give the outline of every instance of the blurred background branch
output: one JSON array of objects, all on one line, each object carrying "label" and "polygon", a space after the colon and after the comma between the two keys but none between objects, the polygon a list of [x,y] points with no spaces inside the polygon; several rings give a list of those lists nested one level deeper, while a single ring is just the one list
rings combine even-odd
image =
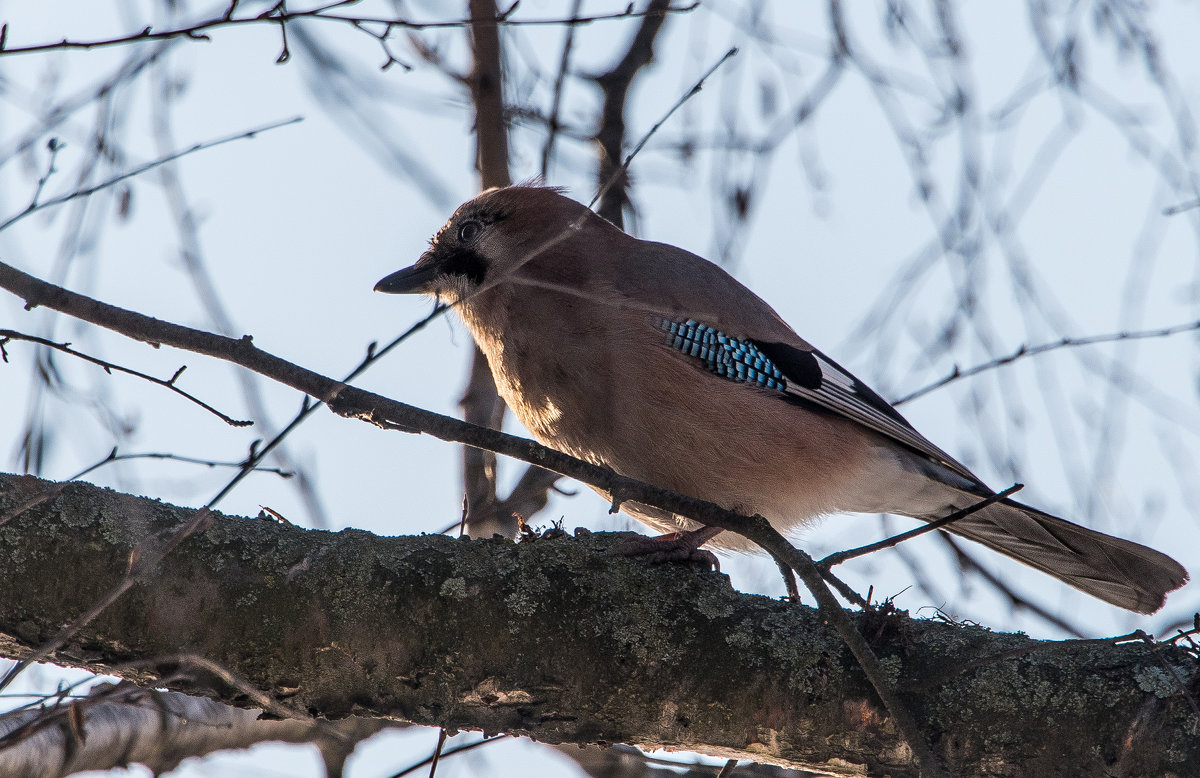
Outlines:
[{"label": "blurred background branch", "polygon": [[[558,4],[387,0],[295,6],[269,1],[144,0],[41,9],[35,4],[7,6],[0,65],[0,249],[4,261],[96,297],[256,342],[335,376],[376,364],[363,381],[385,394],[501,429],[505,410],[469,338],[453,325],[429,327],[417,308],[368,296],[375,279],[410,262],[455,205],[486,186],[541,177],[586,202],[659,115],[725,50],[741,49],[656,135],[598,206],[606,217],[645,237],[677,244],[721,262],[769,300],[800,332],[892,399],[922,431],[997,485],[1027,482],[1026,499],[1085,524],[1165,548],[1200,570],[1200,409],[1196,404],[1200,218],[1200,188],[1191,55],[1200,20],[1193,7],[1121,3],[962,5],[935,0],[824,4],[575,0]],[[296,474],[246,479],[225,497],[230,509],[253,514],[260,505],[305,527],[363,527],[381,533],[435,531],[459,516],[464,493],[470,535],[516,534],[519,518],[611,529],[630,526],[587,491],[569,502],[548,471],[332,423],[288,392],[222,366],[188,365],[188,386],[229,416],[256,422],[238,431],[150,386],[114,379],[47,346],[17,347],[0,369],[0,429],[12,468],[61,479],[102,462],[88,477],[116,488],[199,505],[230,479],[196,460]],[[843,567],[852,588],[897,596],[901,606],[1054,637],[1188,629],[1197,597],[1186,589],[1153,619],[1132,622],[938,533]],[[153,375],[170,375],[180,365],[43,310],[28,314],[0,301],[0,325]],[[604,771],[649,774],[653,763],[614,751],[569,763],[558,753],[510,737],[462,755],[463,773]],[[910,527],[896,518],[840,517],[805,532],[804,546],[819,557]],[[286,131],[188,155],[110,187],[113,178],[212,137],[301,113],[307,121]],[[433,736],[408,732],[383,734],[359,749],[387,771],[418,763]],[[739,588],[781,594],[777,573],[768,560],[723,559]],[[22,674],[24,693],[52,696],[66,670],[32,668]],[[155,458],[109,456],[112,450],[156,452]],[[714,776],[724,761],[698,760]]]}]

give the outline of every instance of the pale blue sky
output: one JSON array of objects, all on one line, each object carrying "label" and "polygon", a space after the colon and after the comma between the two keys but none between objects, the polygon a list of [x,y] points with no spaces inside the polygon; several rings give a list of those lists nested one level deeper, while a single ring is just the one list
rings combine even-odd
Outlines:
[{"label": "pale blue sky", "polygon": [[[849,24],[861,50],[897,83],[899,125],[892,125],[870,83],[851,67],[810,124],[788,138],[766,165],[752,218],[737,234],[733,269],[806,337],[890,398],[1027,343],[1196,320],[1197,210],[1166,218],[1160,208],[1189,199],[1171,171],[1197,163],[1195,149],[1181,151],[1161,95],[1140,76],[1135,53],[1122,64],[1085,14],[1079,22],[1088,101],[1048,90],[1001,122],[996,113],[1009,95],[1038,74],[1026,11],[1014,4],[957,5],[981,120],[976,127],[947,122],[929,160],[938,217],[956,208],[963,149],[977,148],[981,174],[1007,199],[1027,181],[1042,181],[1016,224],[1019,247],[990,238],[973,262],[991,351],[973,336],[927,360],[967,275],[963,261],[936,259],[883,327],[862,329],[903,267],[932,244],[936,220],[915,193],[911,169],[894,129],[935,127],[928,97],[949,88],[943,67],[929,68],[914,47],[887,43],[875,4],[847,4]],[[198,219],[204,260],[237,327],[262,348],[332,376],[350,370],[371,340],[386,341],[428,311],[426,301],[371,294],[374,281],[414,260],[457,202],[474,194],[470,124],[460,91],[430,68],[378,70],[380,50],[362,33],[323,24],[311,30],[357,64],[352,82],[372,91],[371,114],[411,159],[397,162],[361,143],[345,110],[330,111],[313,97],[311,64],[298,50],[288,65],[274,65],[280,38],[273,26],[213,31],[211,43],[176,43],[170,66],[187,87],[172,108],[172,150],[299,114],[305,122],[190,156],[176,165]],[[1000,489],[1012,482],[1014,462],[1028,485],[1021,498],[1091,526],[1155,545],[1200,572],[1194,476],[1200,431],[1194,337],[1093,347],[1086,363],[1060,352],[939,390],[902,408],[917,427]],[[686,161],[664,148],[684,137],[719,138],[736,112],[739,131],[762,133],[764,94],[786,109],[806,93],[821,74],[827,41],[824,3],[767,3],[781,45],[746,41],[739,3],[717,2],[667,23],[655,68],[633,93],[629,136],[635,140],[732,43],[744,50],[669,122],[632,167],[638,233],[717,259],[720,237],[711,194],[715,179],[751,180],[752,160],[701,153]],[[0,235],[4,260],[46,278],[69,255],[66,286],[141,312],[196,326],[209,326],[178,258],[179,240],[158,178],[150,173],[133,185],[131,216],[120,222],[106,197],[36,215]],[[290,440],[291,449],[315,474],[333,527],[354,526],[389,535],[435,530],[460,514],[459,451],[432,438],[390,433],[320,412]],[[138,424],[121,451],[163,451],[237,460],[260,432],[234,429],[162,390],[60,358],[71,380],[103,387],[114,406]],[[0,58],[0,150],[36,126],[38,108],[104,77],[136,50],[127,48]],[[448,318],[429,327],[359,382],[362,386],[435,411],[455,414],[470,342],[464,328]],[[70,37],[93,38],[164,22],[155,3],[17,2],[0,2],[11,46]],[[1200,605],[1196,583],[1173,595],[1164,613],[1145,619],[1118,611],[975,547],[973,554],[1038,602],[1098,635],[1164,627]],[[149,348],[60,320],[50,332],[128,366],[165,376],[187,363],[183,385],[235,416],[246,414],[231,368],[193,355]],[[897,603],[928,616],[934,607],[996,628],[1059,636],[1046,622],[1011,610],[979,581],[961,579],[941,546],[923,539],[908,549],[945,597],[937,602],[910,588]],[[149,461],[97,471],[92,481],[184,504],[204,503],[228,475]],[[53,401],[46,410],[61,422],[44,476],[60,479],[104,457],[116,441],[90,410]],[[1153,5],[1154,24],[1180,100],[1198,105],[1197,11],[1183,2]],[[29,347],[12,343],[0,380],[0,443],[7,470],[28,399]],[[128,166],[162,155],[152,132],[154,93],[148,81],[117,98]],[[272,747],[268,755],[218,757],[189,767],[180,774],[318,774],[302,749]],[[264,504],[298,522],[307,516],[292,486],[266,475],[247,479],[220,508],[252,516]],[[364,749],[350,775],[384,775],[432,747],[435,733],[422,729]],[[41,141],[23,158],[0,160],[0,218],[24,208],[47,156]],[[837,516],[808,531],[802,540],[815,555],[858,544],[882,531],[878,518]],[[87,108],[54,133],[66,143],[47,193],[70,191],[87,150],[94,110]],[[594,72],[609,63],[631,33],[628,22],[603,22],[579,29],[579,69]],[[852,585],[894,595],[914,582],[895,554],[880,554],[843,570]],[[550,180],[586,202],[593,192],[590,146],[564,139]],[[598,529],[628,526],[589,490],[538,517]],[[561,29],[521,27],[512,69],[557,63]],[[742,556],[725,564],[739,589],[778,593],[774,565]],[[515,741],[487,748],[514,775],[563,761]],[[514,177],[538,173],[541,132],[525,127],[514,132]],[[50,319],[0,295],[0,326],[41,333]],[[563,109],[568,121],[583,121],[595,107],[594,90],[572,81]],[[280,424],[300,405],[295,392],[263,385],[273,419]],[[105,224],[91,245],[62,248],[77,217]],[[1018,274],[1028,272],[1049,315],[1030,315]],[[556,17],[570,4],[525,1],[517,16]],[[1105,388],[1114,363],[1141,387],[1133,396]],[[1137,107],[1125,133],[1093,106]],[[463,62],[462,32],[437,33],[451,61]],[[1047,166],[1038,155],[1061,126],[1066,150]],[[445,3],[408,5],[411,18],[446,17]],[[438,775],[471,775],[484,769],[450,760]],[[1114,457],[1096,454],[1107,433],[1122,441]],[[529,81],[517,79],[513,94],[529,100]],[[1154,173],[1139,146],[1164,164]],[[545,104],[544,84],[530,98]],[[437,183],[419,183],[427,167]]]}]

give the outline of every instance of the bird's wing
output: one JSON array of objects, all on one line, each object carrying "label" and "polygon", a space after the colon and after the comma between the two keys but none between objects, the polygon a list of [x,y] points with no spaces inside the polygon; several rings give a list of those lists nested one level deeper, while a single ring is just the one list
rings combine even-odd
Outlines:
[{"label": "bird's wing", "polygon": [[[622,234],[622,250],[612,256],[618,279],[640,279],[639,283],[622,282],[615,291],[627,304],[646,307],[669,334],[669,343],[693,358],[708,346],[705,362],[708,369],[736,381],[755,381],[737,372],[741,368],[755,374],[754,359],[764,359],[778,375],[772,379],[768,372],[756,372],[760,387],[780,391],[782,399],[847,418],[943,466],[982,487],[980,480],[959,462],[918,433],[890,404],[850,373],[802,339],[770,305],[719,266],[678,247],[628,238]],[[730,343],[718,349],[720,337]],[[694,342],[694,337],[709,339],[707,343]],[[648,277],[646,267],[655,269]]]},{"label": "bird's wing", "polygon": [[[928,457],[976,483],[980,480],[967,468],[922,435],[882,397],[831,359],[813,347],[808,351],[781,343],[770,343],[759,345],[769,358],[787,365],[789,361],[816,363],[817,371],[809,367],[800,375],[809,375],[819,371],[820,380],[806,384],[796,380],[790,380],[784,395],[800,398],[855,421]],[[784,367],[785,377],[793,372]]]},{"label": "bird's wing", "polygon": [[762,338],[733,336],[695,319],[675,320],[660,319],[660,323],[670,346],[719,376],[779,393],[780,398],[812,410],[823,410],[853,421],[946,467],[977,485],[981,482],[966,467],[922,436],[889,403],[835,362],[787,330],[774,332],[802,345]]}]

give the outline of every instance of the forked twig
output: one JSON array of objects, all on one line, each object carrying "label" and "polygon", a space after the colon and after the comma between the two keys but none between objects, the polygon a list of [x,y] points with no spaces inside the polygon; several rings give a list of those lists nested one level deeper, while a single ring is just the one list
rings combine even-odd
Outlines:
[{"label": "forked twig", "polygon": [[253,425],[252,421],[234,419],[190,393],[180,388],[176,382],[187,367],[182,365],[169,379],[163,379],[95,357],[72,348],[69,342],[62,343],[8,329],[0,329],[0,357],[4,362],[8,361],[4,345],[11,340],[29,342],[59,351],[99,366],[107,373],[118,372],[136,377],[170,390],[216,416],[229,425],[237,427],[245,427]]},{"label": "forked twig", "polygon": [[264,125],[256,128],[210,141],[195,144],[187,148],[144,164],[102,182],[41,202],[31,202],[29,206],[0,224],[0,233],[33,213],[68,202],[81,197],[85,197],[142,174],[196,152],[212,148],[238,140],[254,138],[260,133],[301,122],[303,117],[294,117],[289,119]]},{"label": "forked twig", "polygon": [[956,367],[946,376],[941,379],[901,397],[891,403],[897,407],[956,381],[1013,363],[1027,357],[1031,357],[1061,349],[1124,341],[1168,337],[1176,334],[1200,330],[1200,321],[1193,321],[1162,328],[1137,331],[1126,331],[1075,338],[1067,337],[1033,346],[1022,345],[1008,355],[964,369]]}]

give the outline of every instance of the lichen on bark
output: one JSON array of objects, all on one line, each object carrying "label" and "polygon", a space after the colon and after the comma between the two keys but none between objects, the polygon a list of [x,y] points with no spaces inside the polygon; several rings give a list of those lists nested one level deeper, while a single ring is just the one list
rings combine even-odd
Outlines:
[{"label": "lichen on bark", "polygon": [[[621,534],[561,533],[533,541],[463,540],[437,536],[382,538],[357,530],[324,532],[214,513],[210,524],[190,537],[54,655],[53,660],[156,684],[180,665],[180,653],[215,661],[297,716],[380,716],[455,729],[513,733],[556,743],[627,743],[692,750],[839,773],[914,775],[910,754],[841,640],[816,610],[734,591],[725,576],[682,564],[649,567],[611,552]],[[1094,642],[1056,644],[892,613],[854,615],[944,764],[956,775],[1195,774],[1200,758],[1195,715],[1162,664],[1168,661],[1194,696],[1200,683],[1194,657],[1168,647]],[[123,578],[133,551],[148,555],[195,511],[77,483],[60,486],[29,477],[0,476],[0,574],[7,590],[0,600],[0,652],[13,657],[36,647]],[[247,692],[193,668],[171,688],[249,707]],[[13,515],[41,493],[49,498]]]}]

